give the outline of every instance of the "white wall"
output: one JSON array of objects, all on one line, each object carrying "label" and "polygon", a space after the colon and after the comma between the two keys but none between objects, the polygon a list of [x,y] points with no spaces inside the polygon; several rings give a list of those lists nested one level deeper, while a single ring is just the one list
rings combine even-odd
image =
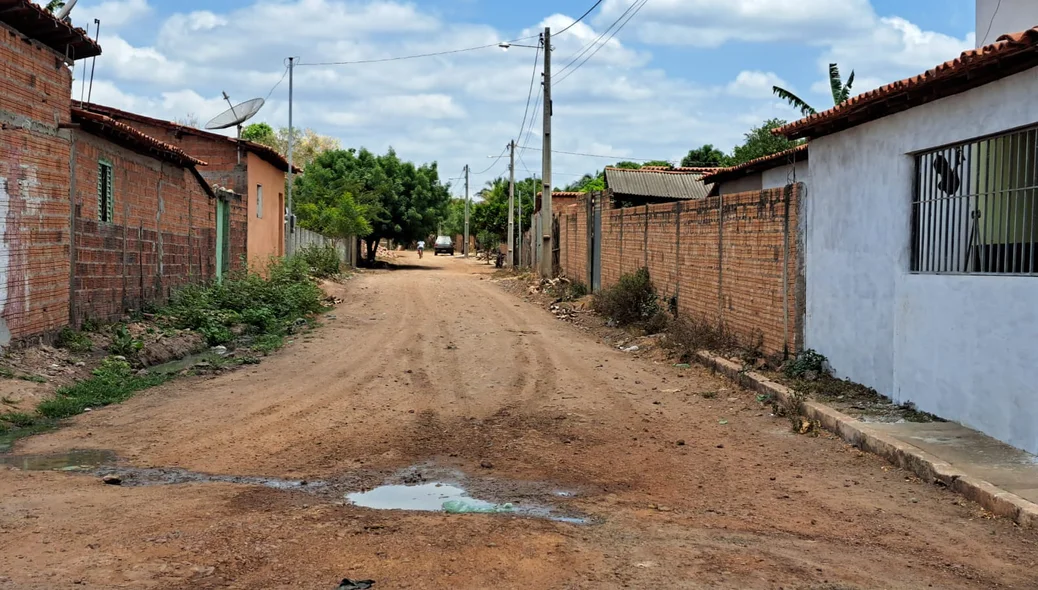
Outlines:
[{"label": "white wall", "polygon": [[751,174],[739,177],[732,180],[720,183],[719,189],[719,194],[723,195],[754,191],[758,191],[762,189],[762,176],[760,172],[756,172]]},{"label": "white wall", "polygon": [[976,7],[976,25],[977,47],[993,43],[1003,34],[1023,31],[1038,25],[1038,3],[1034,0],[977,0]]},{"label": "white wall", "polygon": [[[793,167],[787,163],[771,169],[762,171],[762,189],[782,188],[793,182]],[[795,175],[797,183],[809,184],[810,172],[809,161],[795,162]]]},{"label": "white wall", "polygon": [[807,279],[805,345],[827,355],[837,375],[868,385],[900,402],[912,401],[920,408],[963,423],[1030,452],[1038,453],[1038,342],[1038,277],[910,275],[910,228],[914,167],[912,153],[1038,122],[1038,74],[1031,70],[982,87],[811,142],[811,186],[804,200],[802,218]]}]

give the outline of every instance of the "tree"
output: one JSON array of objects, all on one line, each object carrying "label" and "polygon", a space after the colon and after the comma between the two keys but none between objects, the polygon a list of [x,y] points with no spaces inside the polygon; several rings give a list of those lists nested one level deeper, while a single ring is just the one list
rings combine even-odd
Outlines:
[{"label": "tree", "polygon": [[280,152],[282,147],[280,143],[276,132],[268,123],[254,123],[245,127],[242,133],[242,139],[250,141],[276,149]]},{"label": "tree", "polygon": [[681,167],[724,167],[730,165],[731,157],[715,147],[711,144],[706,144],[698,148],[690,150],[686,156],[682,159]]},{"label": "tree", "polygon": [[[853,70],[848,78],[846,83],[843,82],[837,63],[829,63],[829,79],[834,105],[838,105],[850,98],[855,75]],[[773,86],[773,93],[779,97],[787,101],[793,107],[801,111],[804,116],[809,116],[818,112],[801,98],[786,89],[777,86]]]},{"label": "tree", "polygon": [[[485,232],[500,241],[507,241],[508,200],[508,179],[498,178],[487,183],[486,187],[477,193],[478,202],[473,206],[470,215],[470,230],[477,234]],[[517,202],[521,202],[522,216],[515,217],[517,235],[520,228],[528,229],[531,225],[536,193],[541,190],[541,181],[537,178],[529,177],[515,182],[515,195]]]},{"label": "tree", "polygon": [[47,4],[45,8],[49,12],[53,13],[61,9],[65,6],[66,2],[59,0],[50,0]]},{"label": "tree", "polygon": [[439,222],[445,217],[450,197],[448,187],[439,182],[437,167],[435,163],[418,166],[410,162],[401,161],[392,149],[380,156],[365,149],[337,149],[321,152],[307,166],[304,174],[296,178],[294,197],[301,208],[313,203],[314,208],[305,207],[307,217],[315,223],[326,218],[325,210],[343,208],[342,195],[349,194],[358,205],[371,230],[365,237],[369,261],[373,262],[376,252],[375,244],[384,239],[404,244],[423,239],[436,232]]},{"label": "tree", "polygon": [[[321,135],[312,129],[308,128],[302,130],[296,129],[294,133],[293,154],[293,164],[303,169],[319,155],[328,151],[340,149],[341,145],[338,139],[327,136]],[[242,132],[242,138],[274,149],[287,158],[289,130],[286,126],[275,131],[269,124],[263,122],[248,125]]]},{"label": "tree", "polygon": [[462,235],[464,233],[465,211],[465,200],[462,198],[452,198],[447,207],[447,212],[441,223],[440,233],[443,235],[452,236]]},{"label": "tree", "polygon": [[311,202],[304,203],[295,209],[302,227],[310,229],[328,237],[341,240],[351,237],[365,237],[371,233],[371,226],[366,217],[366,207],[357,203],[349,192],[343,192],[323,203]]},{"label": "tree", "polygon": [[744,136],[745,140],[743,144],[734,148],[731,165],[738,165],[754,159],[774,154],[795,147],[798,143],[776,135],[772,134],[771,130],[785,125],[786,121],[779,119],[771,119],[766,121],[760,126],[754,128]]}]

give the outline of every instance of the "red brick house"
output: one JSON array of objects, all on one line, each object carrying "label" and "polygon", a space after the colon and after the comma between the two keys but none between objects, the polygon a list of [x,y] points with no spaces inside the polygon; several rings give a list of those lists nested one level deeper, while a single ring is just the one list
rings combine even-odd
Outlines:
[{"label": "red brick house", "polygon": [[71,231],[70,226],[70,143],[72,67],[75,60],[98,56],[102,49],[82,30],[60,21],[40,7],[25,0],[0,0],[0,345],[30,336],[55,331],[69,321]]},{"label": "red brick house", "polygon": [[102,114],[176,147],[208,163],[200,172],[208,182],[231,190],[245,199],[245,211],[235,211],[231,222],[232,232],[237,233],[244,229],[239,225],[244,222],[247,238],[244,244],[232,243],[230,257],[234,264],[245,255],[250,265],[263,265],[271,256],[283,256],[285,247],[285,185],[288,168],[288,161],[275,150],[263,145],[217,134],[172,122],[148,117],[101,105],[82,105],[85,109]]},{"label": "red brick house", "polygon": [[74,326],[86,318],[116,321],[127,311],[165,302],[172,290],[184,285],[217,277],[218,235],[226,245],[230,237],[227,217],[220,218],[217,213],[227,210],[227,204],[217,201],[215,193],[196,168],[206,164],[180,150],[103,115],[73,107],[70,173],[74,211],[70,218],[72,223],[71,274],[61,278],[72,283],[69,319]]}]

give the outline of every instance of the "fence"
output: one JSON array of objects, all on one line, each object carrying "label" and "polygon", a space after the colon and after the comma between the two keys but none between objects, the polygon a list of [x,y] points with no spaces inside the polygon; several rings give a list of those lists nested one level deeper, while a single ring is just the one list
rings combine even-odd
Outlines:
[{"label": "fence", "polygon": [[764,351],[770,354],[793,352],[801,347],[802,315],[798,310],[803,299],[798,247],[797,205],[800,191],[799,185],[782,188],[725,195],[705,199],[609,210],[609,193],[596,193],[585,201],[558,211],[560,270],[565,276],[588,283],[594,288],[616,285],[621,275],[647,267],[659,294],[683,315],[693,315],[725,327],[746,344],[761,344]]},{"label": "fence", "polygon": [[335,248],[338,253],[344,267],[356,267],[358,260],[358,241],[354,238],[348,238],[343,240],[331,239],[312,231],[297,227],[287,235],[287,252],[294,253],[307,246],[316,245],[322,246],[329,245]]}]

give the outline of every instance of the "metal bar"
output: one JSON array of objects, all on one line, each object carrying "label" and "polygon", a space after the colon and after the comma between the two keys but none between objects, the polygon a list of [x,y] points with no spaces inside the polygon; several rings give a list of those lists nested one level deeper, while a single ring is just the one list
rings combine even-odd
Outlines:
[{"label": "metal bar", "polygon": [[[1033,275],[1035,270],[1035,236],[1036,214],[1036,190],[1030,189],[1030,208],[1027,216],[1030,226],[1030,231],[1029,248],[1030,252],[1029,269],[1029,274]],[[1034,138],[1029,147],[1033,157],[1033,162],[1032,171],[1033,179],[1032,184],[1038,181],[1038,131],[1036,131]]]},{"label": "metal bar", "polygon": [[977,263],[978,271],[982,273],[987,272],[987,263],[988,253],[985,247],[987,234],[987,227],[991,204],[990,199],[991,168],[992,150],[990,139],[979,144],[987,149],[981,149],[981,159],[978,163],[978,172],[983,172],[978,182],[976,217],[975,221],[976,227],[976,241],[975,246],[977,253]]},{"label": "metal bar", "polygon": [[921,238],[919,230],[920,210],[920,198],[922,187],[921,177],[923,170],[922,168],[925,157],[922,155],[917,155],[915,159],[915,169],[911,224],[912,232],[912,237],[911,248],[912,246],[910,269],[915,272],[920,272],[921,270],[919,262],[920,258],[920,252]]},{"label": "metal bar", "polygon": [[[955,190],[948,193],[946,197],[943,197],[939,204],[938,217],[940,228],[940,240],[939,249],[940,259],[938,272],[944,272],[948,270],[949,262],[949,253],[948,248],[951,242],[950,235],[950,221],[949,210],[952,204],[952,200],[959,187],[955,187]],[[958,162],[953,149],[949,148],[947,151],[947,157],[950,168],[949,183],[952,178],[957,178],[957,174]]]},{"label": "metal bar", "polygon": [[[1011,158],[1011,149],[1006,149],[1007,143],[1007,139],[1010,147],[1012,140],[1011,136],[1000,141],[999,152],[1000,156],[999,161],[999,183],[998,185],[1000,194],[999,203],[999,224],[1003,229],[1001,237],[1002,239],[1001,266],[998,270],[1003,273],[1007,271],[1008,237],[1009,228],[1008,221],[1008,206],[1009,194],[1005,188],[1010,180],[1009,175],[1006,169],[1007,160]],[[999,264],[996,258],[996,266]]]},{"label": "metal bar", "polygon": [[965,206],[965,231],[966,241],[960,247],[965,246],[965,254],[962,260],[962,270],[969,272],[972,267],[972,245],[971,241],[974,239],[973,230],[973,209],[971,206],[973,190],[973,162],[972,149],[974,144],[971,143],[966,146],[965,167],[965,185],[966,189]]},{"label": "metal bar", "polygon": [[932,219],[933,221],[932,206],[933,197],[936,191],[936,177],[935,170],[933,165],[936,159],[936,154],[931,154],[926,168],[927,180],[924,184],[925,188],[925,197],[923,213],[924,231],[924,252],[923,267],[926,272],[933,272],[932,261],[933,240]]}]

